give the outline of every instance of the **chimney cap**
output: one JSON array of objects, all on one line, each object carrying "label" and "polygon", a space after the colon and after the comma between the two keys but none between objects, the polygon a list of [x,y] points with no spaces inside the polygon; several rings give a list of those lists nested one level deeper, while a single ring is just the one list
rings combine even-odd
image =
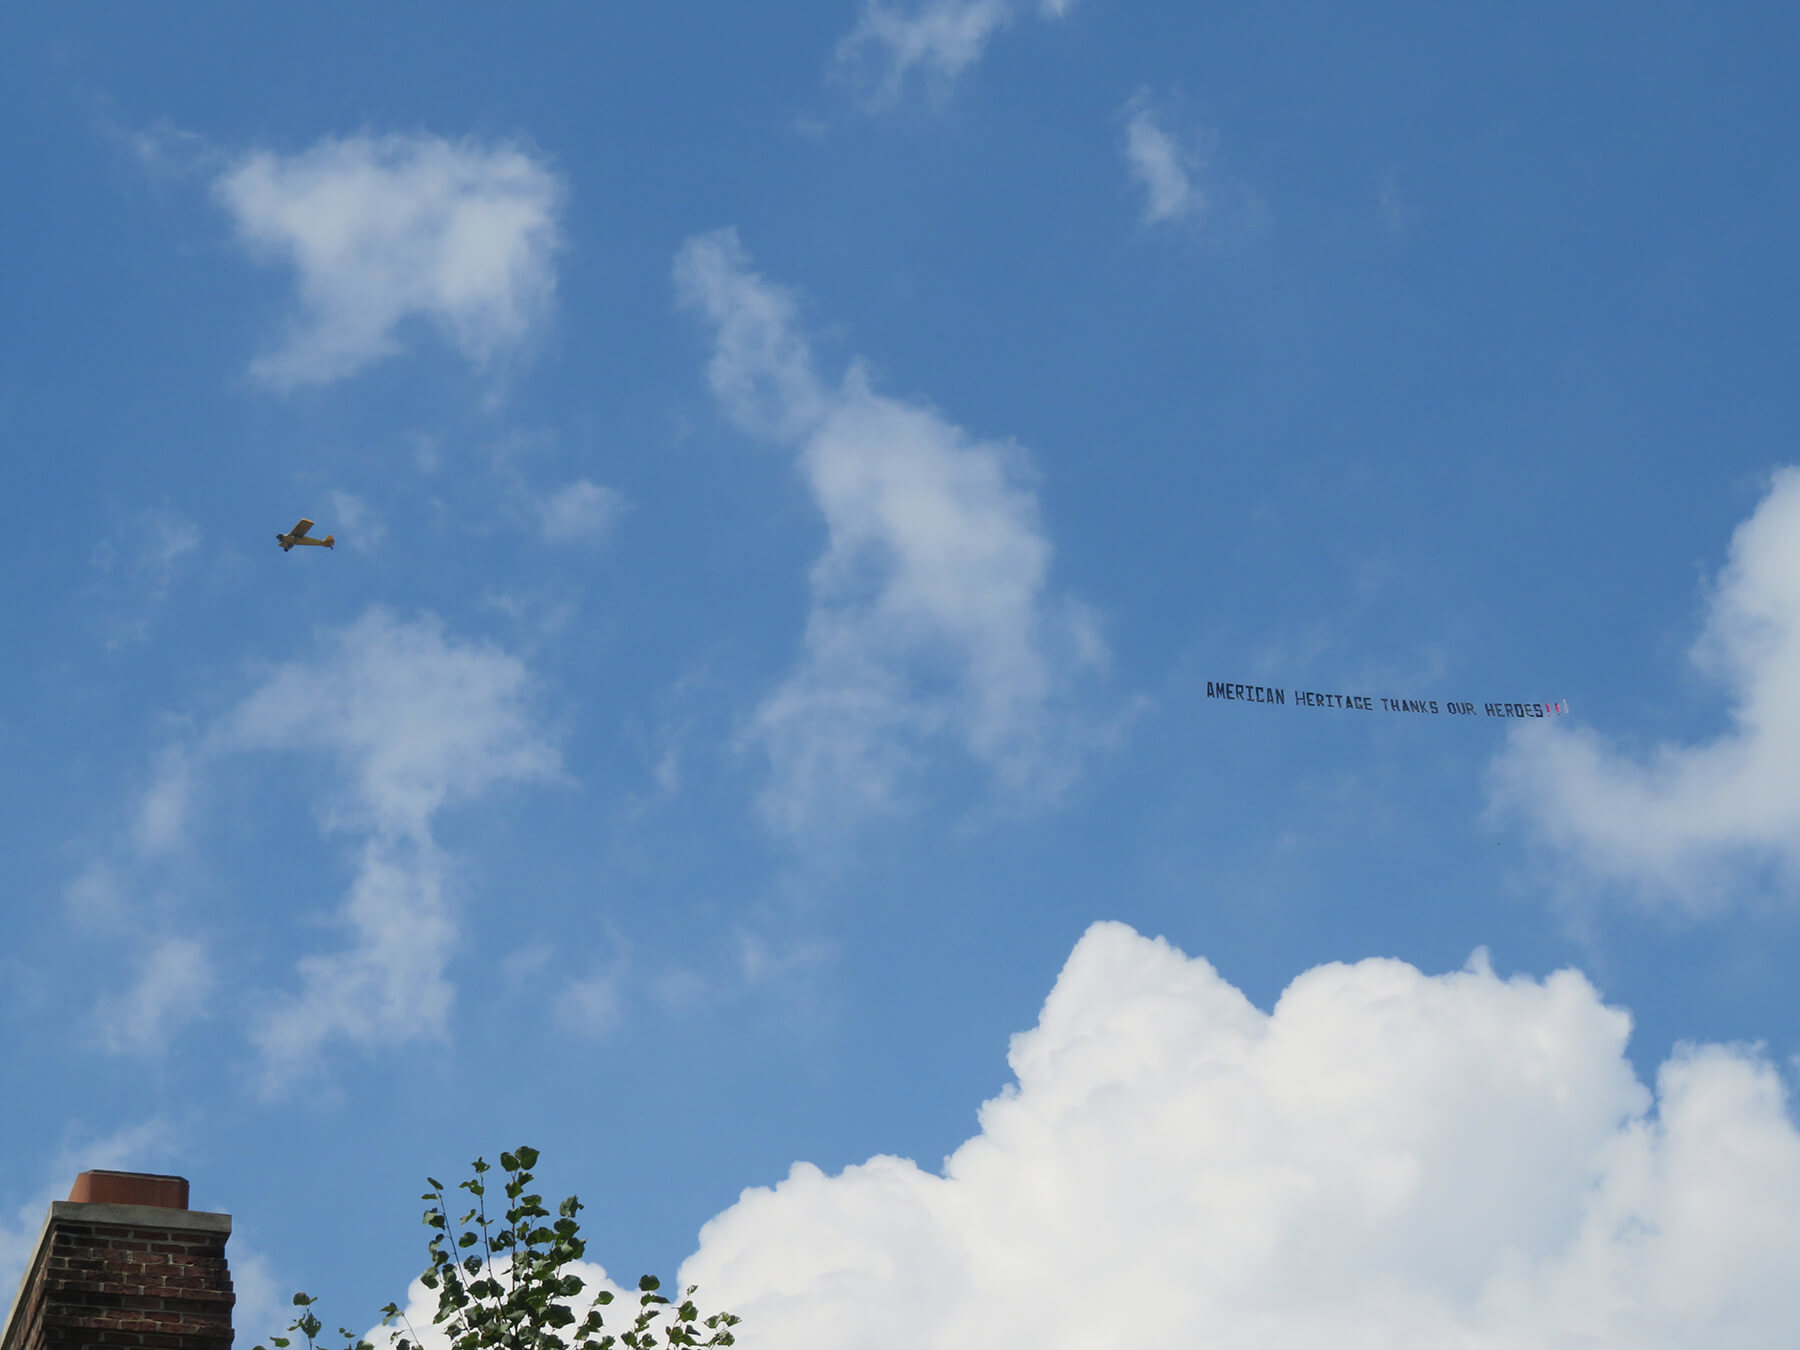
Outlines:
[{"label": "chimney cap", "polygon": [[184,1177],[162,1174],[153,1174],[96,1169],[82,1172],[76,1179],[69,1195],[70,1202],[142,1206],[186,1210],[189,1202],[189,1181]]}]

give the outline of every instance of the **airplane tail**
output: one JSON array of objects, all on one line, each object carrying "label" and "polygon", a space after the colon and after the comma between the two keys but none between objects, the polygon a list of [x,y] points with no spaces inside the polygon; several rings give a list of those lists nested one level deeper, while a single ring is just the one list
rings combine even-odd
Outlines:
[{"label": "airplane tail", "polygon": [[334,547],[335,543],[335,536],[328,534],[322,542],[325,547],[330,548]]}]

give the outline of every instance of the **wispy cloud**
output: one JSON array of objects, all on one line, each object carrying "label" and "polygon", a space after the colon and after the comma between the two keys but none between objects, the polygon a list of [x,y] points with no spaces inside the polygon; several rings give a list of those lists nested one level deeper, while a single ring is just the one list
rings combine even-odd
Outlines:
[{"label": "wispy cloud", "polygon": [[205,823],[195,804],[221,759],[266,751],[327,757],[334,767],[329,794],[317,803],[325,829],[353,839],[354,877],[335,918],[350,940],[337,951],[308,954],[297,960],[298,989],[265,997],[250,1036],[261,1056],[261,1090],[272,1097],[321,1066],[327,1048],[342,1042],[367,1050],[444,1034],[455,994],[445,972],[458,937],[448,859],[433,830],[441,811],[476,800],[504,784],[548,781],[561,775],[559,755],[530,711],[530,676],[520,659],[490,644],[458,640],[434,617],[404,620],[377,606],[346,627],[320,634],[303,658],[275,667],[228,714],[173,743],[158,759],[114,858],[91,860],[64,890],[69,913],[91,929],[132,936],[140,953],[126,989],[101,997],[93,1012],[105,1046],[116,1053],[158,1054],[182,1025],[201,1015],[218,981],[203,934],[160,927],[138,900],[160,866],[180,865]]},{"label": "wispy cloud", "polygon": [[562,183],[546,164],[517,145],[448,140],[435,135],[363,135],[323,140],[301,153],[286,156],[265,150],[244,155],[214,181],[214,195],[231,215],[242,240],[259,256],[290,264],[296,275],[300,312],[282,345],[252,362],[252,375],[276,390],[329,382],[355,373],[401,348],[397,330],[407,319],[425,319],[440,329],[467,358],[480,364],[523,340],[552,297]]},{"label": "wispy cloud", "polygon": [[1205,161],[1197,149],[1182,145],[1158,124],[1155,114],[1146,107],[1135,110],[1127,122],[1126,149],[1127,162],[1144,193],[1143,220],[1151,224],[1194,218],[1206,210],[1207,200],[1197,181]]},{"label": "wispy cloud", "polygon": [[363,498],[341,490],[333,490],[329,496],[333,512],[332,532],[338,536],[338,545],[358,552],[371,553],[379,547],[386,535],[386,523]]},{"label": "wispy cloud", "polygon": [[1642,757],[1616,749],[1590,728],[1563,721],[1516,731],[1494,766],[1496,807],[1526,819],[1538,835],[1589,875],[1616,881],[1649,898],[1671,899],[1695,910],[1719,906],[1772,867],[1800,886],[1800,636],[1800,468],[1776,472],[1768,495],[1732,538],[1729,558],[1709,601],[1704,631],[1692,654],[1699,667],[1725,688],[1731,699],[1730,728],[1699,744],[1664,744]]},{"label": "wispy cloud", "polygon": [[[979,60],[992,36],[1012,22],[1023,7],[1013,0],[929,0],[909,6],[866,0],[857,26],[840,42],[834,56],[833,73],[852,88],[866,107],[879,108],[896,104],[917,87],[929,96],[941,97],[961,75]],[[1062,18],[1072,9],[1076,0],[1042,0],[1037,12],[1048,20]]]},{"label": "wispy cloud", "polygon": [[582,479],[567,484],[544,497],[540,503],[542,536],[550,544],[596,543],[607,537],[625,509],[625,499],[617,490]]},{"label": "wispy cloud", "polygon": [[95,543],[88,556],[94,577],[88,592],[100,601],[103,612],[101,627],[106,646],[111,650],[144,640],[168,598],[174,579],[186,560],[200,549],[202,537],[198,524],[170,507],[138,512],[120,519],[106,537]]},{"label": "wispy cloud", "polygon": [[65,913],[83,929],[128,952],[124,977],[103,983],[90,1011],[90,1026],[99,1046],[111,1054],[154,1058],[165,1053],[181,1030],[204,1017],[217,980],[205,938],[180,922],[158,883],[158,867],[179,862],[189,836],[197,788],[190,747],[176,742],[161,752],[115,849],[91,858],[63,890]]},{"label": "wispy cloud", "polygon": [[1575,1344],[1653,1350],[1704,1345],[1783,1346],[1800,1314],[1791,1253],[1800,1247],[1800,1142],[1774,1067],[1747,1050],[1689,1047],[1662,1067],[1653,1098],[1624,1054],[1630,1023],[1575,972],[1503,981],[1479,957],[1464,971],[1433,978],[1392,959],[1320,966],[1293,981],[1270,1014],[1260,1011],[1207,964],[1118,924],[1099,924],[1075,948],[1033,1029],[1013,1038],[1008,1059],[1017,1081],[979,1109],[980,1129],[935,1171],[882,1155],[832,1176],[802,1162],[775,1188],[755,1188],[706,1225],[680,1276],[744,1317],[741,1344],[807,1350],[865,1342],[936,1349],[991,1344],[1074,1350],[1146,1341],[1169,1345],[1518,1347]]},{"label": "wispy cloud", "polygon": [[556,1019],[566,1030],[587,1038],[603,1038],[617,1027],[622,1005],[621,980],[617,972],[596,972],[587,976],[567,979],[557,994],[554,1006]]},{"label": "wispy cloud", "polygon": [[[15,1207],[10,1217],[0,1217],[0,1289],[17,1290],[51,1203],[66,1199],[73,1181],[82,1171],[94,1169],[142,1169],[161,1164],[176,1153],[175,1133],[169,1122],[160,1117],[122,1126],[103,1136],[90,1136],[72,1130],[54,1157],[36,1171],[47,1179],[42,1187]],[[8,1172],[15,1179],[25,1168],[14,1165]]]},{"label": "wispy cloud", "polygon": [[1267,223],[1268,210],[1258,194],[1227,172],[1220,158],[1217,132],[1192,122],[1175,99],[1156,99],[1141,90],[1125,107],[1124,155],[1127,167],[1142,196],[1140,219],[1145,226],[1180,227],[1219,242],[1238,242],[1259,232]]},{"label": "wispy cloud", "polygon": [[145,951],[140,957],[131,983],[122,993],[103,995],[95,1008],[102,1041],[111,1052],[144,1055],[161,1053],[181,1026],[200,1017],[216,982],[213,965],[202,943],[190,937],[167,937]]},{"label": "wispy cloud", "polygon": [[341,951],[301,958],[299,992],[277,1000],[252,1033],[264,1059],[263,1089],[273,1094],[316,1065],[325,1046],[339,1040],[367,1049],[444,1033],[454,995],[445,970],[458,933],[448,892],[446,860],[433,833],[432,821],[444,808],[473,800],[500,784],[548,780],[560,774],[560,759],[528,709],[529,676],[519,659],[490,645],[457,641],[433,618],[404,621],[379,607],[321,641],[313,657],[277,668],[207,739],[210,753],[274,750],[329,755],[338,769],[338,790],[323,816],[329,828],[359,836],[356,876],[338,916],[352,941]]},{"label": "wispy cloud", "polygon": [[975,440],[931,408],[880,395],[857,364],[833,387],[822,379],[796,323],[792,297],[753,271],[733,231],[690,239],[677,258],[676,281],[683,302],[708,317],[717,336],[708,378],[723,406],[746,430],[791,444],[828,529],[829,544],[811,575],[812,602],[800,665],[757,712],[750,736],[768,752],[774,773],[763,804],[778,827],[794,832],[894,806],[903,780],[925,744],[939,736],[959,741],[1014,798],[1053,795],[1068,781],[1082,734],[1068,702],[1079,675],[1103,665],[1107,654],[1089,612],[1049,587],[1050,546],[1041,524],[1028,456],[1014,443]]}]

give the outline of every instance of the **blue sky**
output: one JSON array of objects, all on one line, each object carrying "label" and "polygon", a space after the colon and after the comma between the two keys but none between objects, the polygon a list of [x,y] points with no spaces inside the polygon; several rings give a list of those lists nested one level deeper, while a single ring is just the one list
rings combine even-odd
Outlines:
[{"label": "blue sky", "polygon": [[[831,1],[780,9],[314,7],[302,13],[12,8],[0,22],[0,138],[11,179],[0,221],[0,466],[10,510],[0,789],[9,846],[0,1276],[15,1278],[47,1202],[92,1165],[187,1174],[196,1206],[232,1212],[244,1343],[269,1334],[292,1288],[361,1326],[423,1266],[415,1183],[524,1141],[542,1148],[545,1189],[585,1198],[594,1258],[620,1277],[685,1268],[771,1343],[1107,1344],[1104,1319],[1034,1327],[1020,1310],[1119,1279],[1168,1290],[1177,1337],[1287,1346],[1350,1326],[1371,1344],[1770,1343],[1792,1322],[1800,1143],[1786,1099],[1800,1048],[1800,478],[1794,448],[1799,26],[1781,6],[1117,5],[1100,0]],[[1208,680],[1447,702],[1568,700],[1571,715],[1542,724],[1209,701]],[[270,537],[305,514],[339,546],[283,554]]]}]

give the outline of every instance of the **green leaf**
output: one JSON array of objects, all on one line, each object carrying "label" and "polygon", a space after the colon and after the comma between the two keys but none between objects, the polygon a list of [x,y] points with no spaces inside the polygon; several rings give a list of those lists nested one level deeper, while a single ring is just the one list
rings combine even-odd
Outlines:
[{"label": "green leaf", "polygon": [[660,1289],[660,1280],[653,1275],[647,1274],[641,1277],[638,1288],[642,1291],[654,1291]]},{"label": "green leaf", "polygon": [[500,1162],[503,1168],[509,1172],[514,1172],[520,1169],[519,1159],[513,1153],[504,1151],[500,1155]]},{"label": "green leaf", "polygon": [[521,1165],[527,1169],[535,1167],[540,1155],[537,1149],[527,1146],[521,1146],[516,1152]]},{"label": "green leaf", "polygon": [[[434,1178],[428,1176],[427,1180],[429,1184],[433,1186],[435,1192],[441,1192],[443,1189],[443,1183]],[[427,1195],[420,1198],[427,1199],[436,1198],[435,1195]]]}]

